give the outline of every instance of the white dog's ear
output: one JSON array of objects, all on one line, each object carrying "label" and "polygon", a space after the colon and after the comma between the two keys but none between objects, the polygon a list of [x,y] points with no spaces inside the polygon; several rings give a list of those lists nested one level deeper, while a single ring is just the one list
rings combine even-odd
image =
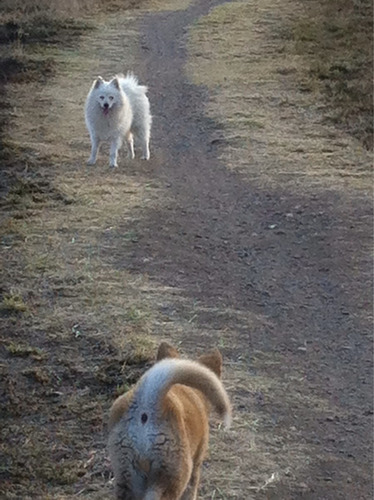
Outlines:
[{"label": "white dog's ear", "polygon": [[98,76],[94,84],[94,88],[98,88],[104,81],[102,77],[100,76]]},{"label": "white dog's ear", "polygon": [[116,89],[120,90],[120,83],[118,77],[115,77],[111,80],[110,84],[113,85]]}]

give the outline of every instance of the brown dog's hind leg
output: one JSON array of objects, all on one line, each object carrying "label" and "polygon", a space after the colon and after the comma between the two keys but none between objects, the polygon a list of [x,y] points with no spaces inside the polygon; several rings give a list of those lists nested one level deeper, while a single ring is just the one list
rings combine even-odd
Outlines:
[{"label": "brown dog's hind leg", "polygon": [[191,478],[187,487],[181,498],[181,500],[197,500],[198,496],[197,498],[198,489],[200,481],[200,463],[199,465],[195,467],[192,473]]}]

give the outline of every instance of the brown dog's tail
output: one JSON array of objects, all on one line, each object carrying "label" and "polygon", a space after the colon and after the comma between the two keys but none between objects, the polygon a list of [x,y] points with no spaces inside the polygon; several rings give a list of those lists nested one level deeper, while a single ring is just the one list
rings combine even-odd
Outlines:
[{"label": "brown dog's tail", "polygon": [[175,384],[182,384],[198,390],[202,392],[224,422],[225,426],[229,427],[231,420],[231,405],[227,394],[219,378],[208,368],[197,362],[173,358],[169,358],[158,362],[149,370],[145,374],[140,380],[134,394],[134,399],[138,408],[143,412],[149,415],[160,411],[163,399],[170,388]]}]

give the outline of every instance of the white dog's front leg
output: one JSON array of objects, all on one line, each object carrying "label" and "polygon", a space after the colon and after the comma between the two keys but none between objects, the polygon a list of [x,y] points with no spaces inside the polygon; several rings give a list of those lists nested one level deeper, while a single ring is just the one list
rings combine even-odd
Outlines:
[{"label": "white dog's front leg", "polygon": [[147,141],[146,140],[143,144],[142,149],[143,152],[141,158],[143,160],[149,160],[150,156],[149,145]]},{"label": "white dog's front leg", "polygon": [[97,157],[99,148],[100,141],[96,138],[97,137],[91,136],[91,155],[87,163],[89,164],[87,165],[94,165],[96,162]]},{"label": "white dog's front leg", "polygon": [[112,141],[110,148],[110,167],[116,167],[118,166],[117,161],[118,152],[121,146],[122,142],[121,138],[117,138]]},{"label": "white dog's front leg", "polygon": [[138,139],[140,143],[142,151],[142,154],[141,159],[145,160],[149,160],[150,156],[149,146],[149,142],[150,136],[149,131],[145,130],[142,130],[138,135]]},{"label": "white dog's front leg", "polygon": [[130,159],[134,159],[135,157],[134,146],[134,142],[133,135],[130,131],[126,136],[126,141],[128,149],[128,156]]}]

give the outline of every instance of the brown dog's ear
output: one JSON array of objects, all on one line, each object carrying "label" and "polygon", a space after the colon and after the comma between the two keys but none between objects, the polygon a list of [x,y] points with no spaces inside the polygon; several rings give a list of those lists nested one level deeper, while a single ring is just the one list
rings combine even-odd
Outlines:
[{"label": "brown dog's ear", "polygon": [[177,350],[170,344],[166,342],[162,342],[159,347],[158,350],[156,360],[159,361],[166,358],[179,358],[179,354]]},{"label": "brown dog's ear", "polygon": [[113,428],[115,424],[119,422],[122,417],[127,411],[130,405],[133,396],[134,390],[132,389],[116,399],[111,408],[110,411],[108,426],[109,432]]},{"label": "brown dog's ear", "polygon": [[222,370],[222,364],[223,360],[220,351],[216,348],[211,351],[210,352],[199,357],[197,360],[199,363],[204,365],[214,372],[219,378],[221,378]]},{"label": "brown dog's ear", "polygon": [[112,85],[118,90],[120,90],[120,83],[118,78],[117,76],[115,77],[111,80],[110,85]]},{"label": "brown dog's ear", "polygon": [[104,81],[102,77],[100,76],[98,76],[94,84],[94,88],[98,88]]}]

